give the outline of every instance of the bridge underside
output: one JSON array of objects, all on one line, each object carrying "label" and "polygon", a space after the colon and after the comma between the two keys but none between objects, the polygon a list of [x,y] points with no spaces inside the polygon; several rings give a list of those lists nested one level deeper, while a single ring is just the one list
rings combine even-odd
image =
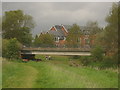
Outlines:
[{"label": "bridge underside", "polygon": [[34,54],[47,55],[73,55],[86,56],[90,56],[92,54],[89,52],[25,52],[20,54]]}]

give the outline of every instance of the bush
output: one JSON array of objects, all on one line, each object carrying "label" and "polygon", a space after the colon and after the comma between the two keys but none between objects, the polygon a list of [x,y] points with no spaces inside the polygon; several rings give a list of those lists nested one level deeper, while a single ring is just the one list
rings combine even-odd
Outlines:
[{"label": "bush", "polygon": [[75,56],[71,56],[68,58],[73,59],[79,59],[81,57],[77,55],[73,55]]},{"label": "bush", "polygon": [[87,56],[82,56],[80,59],[81,63],[85,66],[87,66],[91,61],[91,57]]},{"label": "bush", "polygon": [[117,67],[117,62],[114,62],[116,61],[112,58],[114,57],[110,57],[106,56],[102,58],[104,59],[101,61],[100,61],[92,62],[94,61],[90,62],[89,66],[96,67],[100,68],[99,69],[112,68]]},{"label": "bush", "polygon": [[117,65],[116,59],[115,61],[113,58],[114,57],[110,57],[106,56],[105,58],[104,56],[104,59],[102,63],[101,68],[105,68],[116,67]]},{"label": "bush", "polygon": [[97,46],[94,48],[93,49],[91,52],[92,56],[94,61],[102,61],[103,59],[104,52],[102,48],[103,47]]},{"label": "bush", "polygon": [[6,57],[7,49],[7,47],[9,40],[5,39],[3,39],[2,42],[2,57]]},{"label": "bush", "polygon": [[[12,38],[14,39],[4,40],[3,41],[3,57],[10,59],[18,59],[20,54],[20,51],[19,53],[21,46],[21,45],[17,40],[16,38]],[[4,47],[4,45],[5,45],[5,46]]]},{"label": "bush", "polygon": [[0,58],[2,55],[2,39],[0,34]]}]

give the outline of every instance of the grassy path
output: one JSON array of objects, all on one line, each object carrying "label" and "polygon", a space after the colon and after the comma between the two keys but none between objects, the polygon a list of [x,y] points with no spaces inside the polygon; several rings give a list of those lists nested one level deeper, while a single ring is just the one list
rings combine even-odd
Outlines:
[{"label": "grassy path", "polygon": [[[52,64],[44,63],[38,68],[41,68],[40,71],[43,72],[38,75],[39,76],[34,87],[41,88],[39,87],[46,88],[66,88],[64,87],[69,88],[77,88],[92,87],[98,87],[94,84],[96,83],[91,83],[87,81],[84,77],[78,74],[74,73],[74,72],[69,70],[64,67],[56,66]],[[45,66],[44,68],[45,64],[47,64],[46,68]]]},{"label": "grassy path", "polygon": [[32,88],[32,87],[34,83],[35,78],[36,80],[37,71],[34,67],[19,63],[7,62],[3,62],[3,84],[2,82],[3,86],[3,87],[12,88],[10,87],[18,88],[22,87],[23,88]]},{"label": "grassy path", "polygon": [[114,88],[118,87],[118,77],[117,73],[112,72],[103,70],[100,71],[88,68],[83,67],[79,68],[75,67],[71,67],[67,64],[67,61],[66,61],[62,63],[62,61],[54,61],[32,62],[32,61],[27,63],[9,62],[4,62],[3,65],[3,87],[7,87],[8,88],[12,87],[30,88]]},{"label": "grassy path", "polygon": [[103,88],[108,88],[117,87],[118,84],[117,79],[117,74],[113,73],[111,73],[104,71],[99,71],[87,68],[82,68],[70,67],[66,65],[61,64],[59,65],[54,64],[47,62],[43,62],[37,65],[35,63],[35,66],[32,64],[37,69],[38,67],[40,72],[42,72],[38,74],[38,77],[34,86],[34,87],[41,88],[101,88],[105,87]]}]

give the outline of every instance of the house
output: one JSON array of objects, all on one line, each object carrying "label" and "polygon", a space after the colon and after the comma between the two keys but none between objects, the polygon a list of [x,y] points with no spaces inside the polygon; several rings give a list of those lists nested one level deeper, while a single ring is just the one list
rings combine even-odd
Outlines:
[{"label": "house", "polygon": [[81,32],[82,30],[82,35],[80,37],[81,44],[80,42],[81,47],[92,47],[94,45],[94,41],[96,37],[95,35],[90,35],[90,31],[93,29],[91,27],[81,26],[80,25]]},{"label": "house", "polygon": [[66,26],[62,25],[54,25],[56,26],[52,26],[49,30],[48,33],[53,35],[55,38],[55,42],[56,46],[61,47],[59,46],[63,47],[65,44],[66,38],[68,34],[69,30],[71,26],[67,25]]},{"label": "house", "polygon": [[[69,32],[71,27],[73,26],[69,25],[55,25],[51,27],[48,31],[49,32],[45,32],[48,33],[54,36],[55,44],[57,47],[65,47],[66,38]],[[92,30],[92,28],[83,26],[80,26],[80,27],[82,34],[79,39],[80,45],[80,47],[89,47],[93,46],[95,37],[96,36],[90,35],[90,30]],[[44,32],[40,33],[42,34],[46,33]]]}]

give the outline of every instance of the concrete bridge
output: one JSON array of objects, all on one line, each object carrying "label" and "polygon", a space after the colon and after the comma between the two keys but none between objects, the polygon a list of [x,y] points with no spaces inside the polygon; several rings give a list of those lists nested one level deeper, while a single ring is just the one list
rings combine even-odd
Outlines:
[{"label": "concrete bridge", "polygon": [[92,54],[90,52],[91,48],[24,48],[21,50],[21,54],[25,54],[23,55],[27,54],[25,55],[31,54],[35,54],[48,55],[74,55],[85,56],[89,56]]}]

